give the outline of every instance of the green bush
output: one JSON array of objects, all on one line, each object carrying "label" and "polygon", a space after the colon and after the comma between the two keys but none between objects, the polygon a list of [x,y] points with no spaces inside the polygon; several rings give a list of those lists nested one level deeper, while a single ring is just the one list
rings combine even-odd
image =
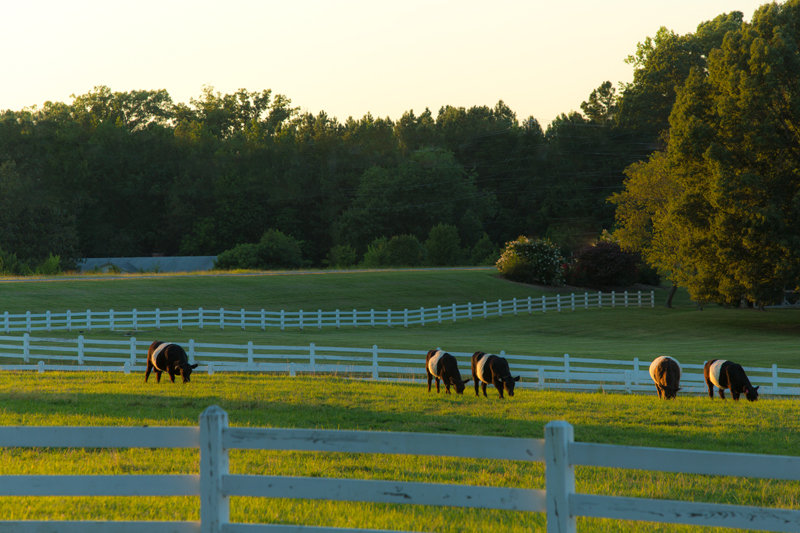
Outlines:
[{"label": "green bush", "polygon": [[386,247],[389,240],[385,237],[380,237],[373,240],[368,246],[362,261],[362,265],[369,268],[379,267],[388,265],[388,260],[386,252]]},{"label": "green bush", "polygon": [[453,225],[441,223],[431,228],[425,244],[425,249],[427,253],[428,264],[439,266],[448,266],[457,265],[463,262],[463,252],[460,245],[460,239],[457,227]]},{"label": "green bush", "polygon": [[365,254],[362,262],[363,266],[371,268],[393,266],[418,266],[424,264],[425,260],[425,250],[423,246],[417,238],[411,235],[399,235],[391,238],[381,237],[377,238],[370,243]]},{"label": "green bush", "polygon": [[344,244],[346,245],[334,245],[329,251],[324,262],[325,266],[339,268],[352,266],[357,263],[357,252],[352,246]]},{"label": "green bush", "polygon": [[520,236],[514,241],[507,242],[501,256],[497,261],[496,265],[501,274],[508,279],[525,283],[540,284],[556,286],[564,284],[564,259],[557,246],[547,239],[531,239],[525,236]]},{"label": "green bush", "polygon": [[14,275],[28,275],[32,273],[31,269],[25,262],[20,260],[15,253],[6,252],[0,249],[0,273]]},{"label": "green bush", "polygon": [[469,263],[472,265],[486,266],[495,264],[498,259],[499,251],[498,247],[494,245],[488,235],[484,232],[480,239],[475,244],[471,249]]},{"label": "green bush", "polygon": [[247,243],[239,244],[219,254],[215,263],[215,268],[222,269],[256,269],[297,268],[303,265],[301,243],[292,237],[274,229],[270,229],[265,232],[257,244]]},{"label": "green bush", "polygon": [[35,273],[41,275],[54,275],[58,274],[62,272],[61,261],[60,255],[51,255],[35,268]]}]

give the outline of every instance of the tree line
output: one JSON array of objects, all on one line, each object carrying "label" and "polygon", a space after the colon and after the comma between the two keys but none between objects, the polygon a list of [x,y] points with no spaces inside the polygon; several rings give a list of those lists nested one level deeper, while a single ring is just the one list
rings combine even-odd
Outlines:
[{"label": "tree line", "polygon": [[397,120],[367,115],[342,121],[327,114],[301,112],[288,97],[265,90],[222,94],[209,87],[187,103],[174,102],[166,90],[116,92],[103,85],[71,100],[0,113],[0,263],[68,267],[79,257],[165,255],[289,256],[307,267],[384,260],[394,249],[429,255],[446,245],[454,250],[435,261],[479,261],[486,249],[498,254],[503,245],[522,234],[550,239],[567,255],[597,239],[605,229],[622,248],[639,253],[663,275],[701,301],[762,301],[797,278],[798,162],[799,0],[762,6],[748,24],[740,11],[723,14],[683,36],[664,28],[637,45],[629,58],[634,80],[618,87],[603,81],[574,112],[563,113],[544,129],[533,116],[520,120],[506,104],[407,111]]}]

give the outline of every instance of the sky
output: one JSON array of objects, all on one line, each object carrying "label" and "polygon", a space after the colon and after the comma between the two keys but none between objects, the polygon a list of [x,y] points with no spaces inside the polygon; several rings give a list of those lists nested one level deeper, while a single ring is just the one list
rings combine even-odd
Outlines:
[{"label": "sky", "polygon": [[188,103],[209,87],[225,95],[242,88],[252,91],[268,90],[285,96],[303,112],[325,112],[343,122],[349,117],[360,118],[366,114],[398,120],[407,110],[418,115],[428,107],[434,114],[445,104],[458,107],[490,106],[503,99],[521,121],[533,116],[544,128],[559,114],[578,111],[593,89],[608,79],[616,86],[632,80],[632,67],[624,62],[647,37],[653,37],[662,25],[680,34],[693,33],[699,23],[731,11],[741,11],[747,21],[765,0],[287,0],[138,0],[134,2],[115,0],[2,1],[0,43],[0,110],[40,106],[47,101],[71,103],[73,95],[85,94],[102,84],[117,92],[166,89],[175,102]]}]

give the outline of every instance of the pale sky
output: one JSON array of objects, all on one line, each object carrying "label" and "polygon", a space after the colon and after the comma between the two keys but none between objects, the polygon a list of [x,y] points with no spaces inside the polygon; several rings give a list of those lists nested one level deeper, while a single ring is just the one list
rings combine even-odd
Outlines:
[{"label": "pale sky", "polygon": [[502,99],[521,121],[532,115],[545,128],[558,114],[578,111],[593,89],[608,79],[615,85],[632,80],[632,67],[624,62],[640,42],[664,26],[680,34],[694,32],[698,24],[725,12],[742,11],[747,21],[765,0],[288,0],[135,0],[21,0],[2,2],[0,41],[0,109],[18,110],[50,101],[72,102],[71,95],[85,94],[100,84],[119,92],[166,89],[175,102],[190,103],[207,85],[224,94],[243,88],[253,92],[265,89],[287,96],[295,107],[315,114],[322,110],[344,122],[349,116],[360,118],[366,114],[398,120],[409,109],[419,115],[427,106],[435,115],[441,106],[493,106]]}]

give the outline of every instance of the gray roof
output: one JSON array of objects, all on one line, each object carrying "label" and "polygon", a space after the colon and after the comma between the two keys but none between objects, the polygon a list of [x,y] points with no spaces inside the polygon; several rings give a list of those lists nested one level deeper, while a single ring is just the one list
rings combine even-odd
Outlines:
[{"label": "gray roof", "polygon": [[127,273],[150,272],[186,272],[205,271],[213,269],[216,256],[158,256],[154,257],[127,257],[105,258],[86,258],[78,261],[78,272],[92,271],[106,272],[115,268]]}]

